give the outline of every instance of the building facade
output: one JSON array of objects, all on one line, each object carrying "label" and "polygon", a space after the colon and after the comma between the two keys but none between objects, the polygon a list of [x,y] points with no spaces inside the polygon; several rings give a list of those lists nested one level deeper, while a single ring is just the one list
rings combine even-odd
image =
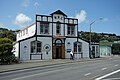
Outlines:
[{"label": "building facade", "polygon": [[17,33],[17,41],[15,45],[15,50],[14,54],[20,58],[20,60],[26,60],[43,59],[61,59],[70,58],[70,53],[68,52],[73,51],[74,53],[78,53],[74,56],[82,58],[87,57],[88,59],[89,55],[89,43],[86,42],[78,38],[78,19],[70,18],[68,18],[66,14],[64,14],[61,10],[57,10],[48,16],[46,15],[36,15],[36,22],[31,25],[23,30]]}]

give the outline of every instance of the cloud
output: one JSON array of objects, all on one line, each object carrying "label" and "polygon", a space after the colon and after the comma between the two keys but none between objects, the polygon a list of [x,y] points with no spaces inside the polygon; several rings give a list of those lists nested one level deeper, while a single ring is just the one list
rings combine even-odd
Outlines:
[{"label": "cloud", "polygon": [[81,10],[79,14],[78,12],[75,17],[76,18],[78,19],[78,23],[81,23],[86,21],[87,19],[86,20],[87,14],[85,10]]},{"label": "cloud", "polygon": [[24,0],[23,4],[21,5],[24,7],[28,7],[30,3],[30,1],[28,0]]},{"label": "cloud", "polygon": [[4,25],[4,24],[0,22],[0,28],[5,26]]},{"label": "cloud", "polygon": [[24,14],[22,13],[21,13],[17,15],[15,20],[14,23],[15,24],[18,26],[23,27],[25,27],[33,20]]}]

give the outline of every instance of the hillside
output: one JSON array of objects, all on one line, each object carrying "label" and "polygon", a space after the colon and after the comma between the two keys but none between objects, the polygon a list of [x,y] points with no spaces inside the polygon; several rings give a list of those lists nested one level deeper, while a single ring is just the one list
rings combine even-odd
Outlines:
[{"label": "hillside", "polygon": [[12,41],[16,41],[16,32],[20,31],[19,30],[13,31],[14,30],[9,30],[5,28],[0,28],[0,38],[8,38],[12,40]]},{"label": "hillside", "polygon": [[[120,36],[118,36],[115,34],[102,33],[98,33],[92,32],[91,35],[91,41],[93,42],[97,42],[101,41],[106,40],[109,42],[120,41]],[[79,31],[81,32],[77,32],[79,33],[79,37],[84,40],[88,42],[89,42],[90,38],[90,33],[89,32]]]}]

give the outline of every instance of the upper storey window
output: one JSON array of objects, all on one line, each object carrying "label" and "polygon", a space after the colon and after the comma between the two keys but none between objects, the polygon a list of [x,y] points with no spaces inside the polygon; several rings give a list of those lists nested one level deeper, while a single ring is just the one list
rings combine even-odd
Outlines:
[{"label": "upper storey window", "polygon": [[61,34],[61,26],[59,22],[56,24],[56,34],[59,35]]},{"label": "upper storey window", "polygon": [[67,34],[70,35],[75,35],[75,25],[68,25],[67,30]]},{"label": "upper storey window", "polygon": [[40,34],[49,34],[49,23],[45,22],[40,22]]},{"label": "upper storey window", "polygon": [[63,17],[61,16],[54,16],[54,19],[58,19],[63,20]]}]

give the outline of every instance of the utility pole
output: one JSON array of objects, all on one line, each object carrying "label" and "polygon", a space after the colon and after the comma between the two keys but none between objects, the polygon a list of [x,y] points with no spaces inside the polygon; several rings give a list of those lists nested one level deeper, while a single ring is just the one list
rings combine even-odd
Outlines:
[{"label": "utility pole", "polygon": [[103,20],[103,18],[98,18],[100,19],[97,19],[90,23],[90,29],[89,38],[90,36],[89,45],[89,57],[90,59],[93,58],[91,46],[91,33],[92,23],[93,25],[96,21],[101,20]]}]

